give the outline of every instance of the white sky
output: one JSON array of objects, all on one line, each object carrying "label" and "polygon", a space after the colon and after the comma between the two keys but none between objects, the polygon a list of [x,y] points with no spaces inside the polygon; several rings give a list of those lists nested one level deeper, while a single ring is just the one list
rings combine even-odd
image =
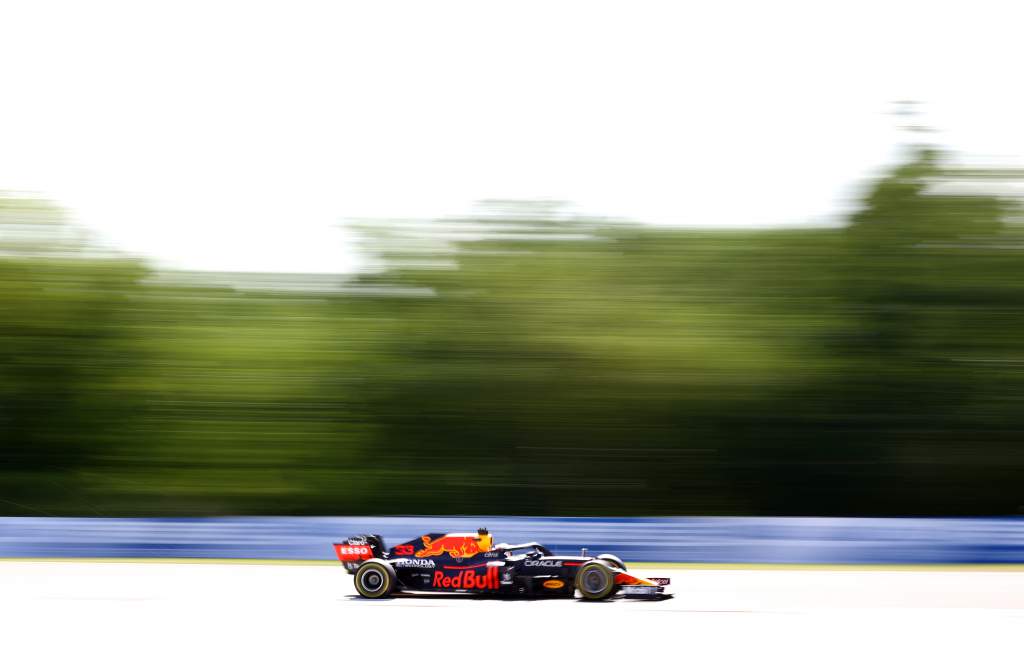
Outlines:
[{"label": "white sky", "polygon": [[306,2],[0,0],[0,189],[35,192],[68,207],[75,218],[123,249],[143,253],[165,266],[205,269],[335,272],[352,271],[359,258],[338,225],[340,218],[433,216],[466,212],[481,197],[569,199],[580,211],[667,223],[718,227],[800,225],[843,212],[856,185],[891,160],[899,140],[889,103],[905,98],[923,101],[940,143],[988,158],[1024,155],[1024,39],[1024,2],[813,1],[687,2],[525,0]]}]

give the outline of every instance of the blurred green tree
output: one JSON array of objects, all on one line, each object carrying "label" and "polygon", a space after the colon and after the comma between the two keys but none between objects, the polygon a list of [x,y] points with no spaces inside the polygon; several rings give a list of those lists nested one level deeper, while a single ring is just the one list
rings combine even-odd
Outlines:
[{"label": "blurred green tree", "polygon": [[[12,513],[25,514],[33,512],[48,514],[66,504],[69,495],[81,493],[78,469],[103,452],[111,437],[134,411],[134,393],[125,381],[125,365],[132,357],[125,338],[132,298],[147,270],[139,263],[93,249],[83,235],[52,206],[34,200],[0,197],[0,382],[0,505]],[[89,512],[88,501],[73,509]]]},{"label": "blurred green tree", "polygon": [[856,430],[859,443],[873,443],[874,479],[887,478],[887,489],[874,488],[873,509],[884,508],[897,495],[907,509],[929,513],[967,513],[980,507],[1013,513],[1020,502],[1005,498],[1024,469],[1016,434],[1017,414],[995,401],[1018,399],[1020,380],[1019,363],[1024,316],[1022,235],[1012,220],[1020,211],[1019,202],[1008,193],[1004,170],[969,170],[946,165],[944,154],[923,146],[913,148],[907,162],[877,183],[849,224],[843,283],[844,311],[856,321],[840,346],[846,363],[843,389],[832,394],[838,407]]}]

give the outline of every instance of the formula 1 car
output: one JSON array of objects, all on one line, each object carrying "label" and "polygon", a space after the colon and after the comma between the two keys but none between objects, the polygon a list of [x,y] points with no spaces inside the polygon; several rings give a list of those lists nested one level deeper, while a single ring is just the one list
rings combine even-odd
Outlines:
[{"label": "formula 1 car", "polygon": [[623,561],[610,553],[587,557],[585,548],[578,556],[554,555],[542,545],[534,542],[514,545],[495,543],[485,527],[474,533],[426,534],[386,550],[382,536],[370,534],[356,536],[334,544],[336,555],[349,573],[354,575],[355,587],[360,596],[373,599],[387,597],[398,591],[451,592],[533,597],[546,596],[574,597],[577,590],[585,600],[604,600],[617,594],[627,597],[658,599],[671,597],[664,588],[671,582],[668,578],[642,578],[629,573]]}]

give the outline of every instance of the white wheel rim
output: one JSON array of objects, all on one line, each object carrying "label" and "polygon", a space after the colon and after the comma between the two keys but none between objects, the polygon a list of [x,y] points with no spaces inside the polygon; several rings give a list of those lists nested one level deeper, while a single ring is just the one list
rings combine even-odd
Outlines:
[{"label": "white wheel rim", "polygon": [[360,584],[364,591],[374,593],[380,591],[384,586],[386,579],[382,571],[375,568],[370,568],[363,571],[360,577]]},{"label": "white wheel rim", "polygon": [[603,570],[595,568],[586,571],[583,576],[582,580],[582,584],[585,590],[590,593],[600,593],[608,586],[608,577]]}]

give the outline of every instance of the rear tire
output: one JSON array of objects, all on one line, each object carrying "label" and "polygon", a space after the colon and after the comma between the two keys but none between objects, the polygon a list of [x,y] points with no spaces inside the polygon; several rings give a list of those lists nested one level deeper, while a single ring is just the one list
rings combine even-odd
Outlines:
[{"label": "rear tire", "polygon": [[616,591],[615,575],[611,568],[603,562],[595,560],[582,565],[577,573],[575,583],[576,588],[584,599],[591,600],[602,600],[611,596]]},{"label": "rear tire", "polygon": [[386,597],[393,593],[397,585],[397,576],[393,567],[383,560],[374,558],[365,561],[357,569],[354,576],[355,587],[358,593],[365,598],[376,599]]}]

